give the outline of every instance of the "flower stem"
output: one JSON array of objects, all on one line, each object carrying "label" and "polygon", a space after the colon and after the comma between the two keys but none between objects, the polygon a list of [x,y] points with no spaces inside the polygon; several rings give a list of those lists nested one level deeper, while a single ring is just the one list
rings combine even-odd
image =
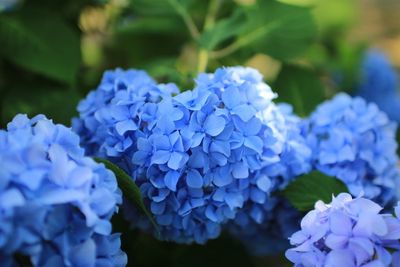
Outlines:
[{"label": "flower stem", "polygon": [[[222,0],[210,0],[207,15],[206,15],[204,23],[203,32],[208,30],[215,26],[215,21],[221,2],[222,4]],[[202,72],[206,71],[209,59],[209,51],[205,49],[201,48],[199,49],[198,58],[198,66],[197,70],[199,73]]]},{"label": "flower stem", "polygon": [[190,15],[180,3],[176,0],[168,0],[170,4],[175,10],[182,18],[184,22],[190,33],[191,37],[195,40],[197,40],[198,39],[200,35],[199,31],[192,18]]}]

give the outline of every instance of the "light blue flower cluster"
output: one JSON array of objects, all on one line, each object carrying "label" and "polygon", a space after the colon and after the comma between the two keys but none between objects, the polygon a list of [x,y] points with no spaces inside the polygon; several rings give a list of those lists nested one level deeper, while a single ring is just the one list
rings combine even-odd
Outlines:
[{"label": "light blue flower cluster", "polygon": [[[98,89],[90,94],[79,106],[81,119],[75,123],[75,127],[80,134],[84,136],[84,145],[89,148],[90,153],[105,156],[118,164],[130,173],[140,187],[145,201],[161,228],[163,239],[184,243],[196,242],[202,243],[219,235],[222,224],[235,217],[237,210],[250,198],[257,203],[265,203],[270,192],[281,178],[276,178],[282,167],[279,163],[284,149],[285,127],[283,115],[271,101],[275,96],[270,89],[262,80],[262,76],[256,70],[240,67],[220,68],[213,74],[201,74],[197,79],[197,84],[194,90],[171,96],[173,86],[157,85],[147,76],[136,71],[119,71],[107,73]],[[131,73],[131,79],[124,78],[127,73]],[[126,119],[121,127],[119,118]],[[119,86],[121,80],[125,80],[124,86]],[[145,91],[157,93],[142,95]]]},{"label": "light blue flower cluster", "polygon": [[400,113],[397,111],[400,110],[400,96],[398,92],[399,86],[398,78],[396,72],[385,55],[378,50],[371,50],[366,54],[362,63],[361,76],[361,80],[356,93],[369,101],[376,103],[382,111],[386,112],[391,119],[400,122]]},{"label": "light blue flower cluster", "polygon": [[396,124],[390,121],[385,113],[381,112],[375,104],[369,103],[359,97],[352,98],[342,92],[332,99],[321,104],[312,114],[305,125],[304,129],[307,141],[312,150],[314,167],[328,175],[339,178],[347,185],[351,193],[356,196],[362,193],[368,198],[372,199],[385,206],[388,202],[393,202],[395,197],[395,188],[399,175],[399,171],[397,166],[398,158],[396,153],[397,145],[395,137],[396,131]]},{"label": "light blue flower cluster", "polygon": [[[258,255],[262,255],[275,253],[282,251],[288,247],[287,239],[293,232],[297,230],[297,224],[301,215],[280,196],[271,196],[267,195],[267,199],[260,201],[249,196],[244,207],[238,212],[234,221],[229,226],[230,231],[245,243],[251,253]],[[300,175],[309,172],[311,168],[311,151],[302,135],[300,128],[301,119],[293,114],[292,107],[286,104],[279,104],[280,115],[283,115],[284,122],[281,125],[281,131],[284,135],[284,148],[280,155],[280,160],[268,167],[259,173],[275,178],[272,179],[271,192],[284,189],[291,180]],[[254,190],[251,186],[248,190]],[[273,172],[270,171],[273,165]]]},{"label": "light blue flower cluster", "polygon": [[[286,257],[293,263],[295,267],[331,267],[338,266],[355,267],[380,266],[384,267],[393,266],[398,266],[395,261],[391,266],[393,258],[389,249],[400,245],[399,238],[400,220],[389,214],[380,214],[382,207],[370,200],[363,198],[358,198],[352,199],[351,195],[346,193],[342,193],[332,200],[331,204],[326,204],[319,200],[315,205],[315,209],[309,212],[301,221],[301,230],[292,235],[290,239],[291,244],[296,247],[286,250]],[[396,260],[397,255],[395,255],[394,260]]]},{"label": "light blue flower cluster", "polygon": [[103,166],[84,156],[84,151],[79,146],[79,137],[66,127],[54,124],[41,115],[31,119],[24,115],[18,115],[8,124],[7,131],[0,129],[0,258],[1,266],[26,266],[20,261],[27,257],[33,266],[126,266],[127,258],[120,248],[120,239],[118,234],[111,234],[112,227],[110,220],[122,199],[114,175]]}]

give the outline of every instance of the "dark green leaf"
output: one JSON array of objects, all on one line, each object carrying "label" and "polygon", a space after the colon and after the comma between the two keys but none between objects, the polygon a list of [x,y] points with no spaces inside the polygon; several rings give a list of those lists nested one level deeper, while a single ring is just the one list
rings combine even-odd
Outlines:
[{"label": "dark green leaf", "polygon": [[26,9],[11,15],[0,15],[0,55],[6,58],[13,63],[32,71],[46,76],[62,82],[73,83],[80,65],[80,42],[78,34],[61,18],[49,11],[30,9]]},{"label": "dark green leaf", "polygon": [[116,165],[107,160],[100,158],[95,158],[96,162],[103,163],[109,170],[113,171],[117,179],[118,185],[126,199],[133,205],[139,208],[147,217],[150,221],[154,227],[157,234],[160,235],[160,232],[158,226],[150,213],[146,208],[143,201],[139,187],[134,183],[133,179],[120,168]]},{"label": "dark green leaf", "polygon": [[312,209],[317,201],[321,200],[327,203],[331,202],[333,195],[337,195],[343,192],[348,192],[346,185],[338,179],[324,175],[322,172],[314,171],[310,173],[300,177],[290,184],[288,186],[283,193],[285,197],[289,200],[292,205],[301,211],[308,211]]},{"label": "dark green leaf", "polygon": [[313,111],[315,107],[325,99],[325,90],[323,85],[318,76],[311,70],[297,66],[285,65],[279,74],[274,84],[274,89],[278,94],[278,101],[283,102],[287,102],[293,105],[296,113],[301,116],[306,116]]},{"label": "dark green leaf", "polygon": [[29,86],[33,90],[28,90],[21,85],[11,87],[2,99],[3,105],[1,119],[4,123],[10,121],[16,114],[21,113],[27,114],[32,117],[38,114],[44,114],[53,120],[57,123],[61,123],[66,125],[70,125],[71,119],[76,113],[76,107],[81,97],[77,92],[71,89],[61,88],[56,85],[52,86],[48,84],[35,82],[31,82]]},{"label": "dark green leaf", "polygon": [[308,46],[312,43],[316,34],[316,27],[311,12],[310,8],[290,5],[275,1],[269,1],[259,0],[256,4],[251,6],[246,9],[247,22],[243,24],[238,40],[247,44],[258,52],[266,53],[278,59],[285,60],[295,57],[305,51]]}]

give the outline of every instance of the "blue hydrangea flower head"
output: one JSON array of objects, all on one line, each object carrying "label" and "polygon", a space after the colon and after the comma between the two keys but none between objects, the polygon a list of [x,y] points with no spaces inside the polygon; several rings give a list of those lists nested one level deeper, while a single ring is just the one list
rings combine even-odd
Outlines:
[{"label": "blue hydrangea flower head", "polygon": [[397,125],[390,121],[386,114],[380,111],[374,103],[368,103],[360,97],[353,98],[342,93],[319,105],[316,110],[312,113],[305,126],[305,134],[309,145],[313,152],[313,163],[315,168],[328,175],[339,178],[347,185],[351,193],[356,196],[363,192],[367,198],[374,199],[383,206],[394,200],[396,180],[398,180],[399,172],[397,165],[398,159],[396,152],[397,146],[395,137]]},{"label": "blue hydrangea flower head", "polygon": [[41,115],[30,119],[25,115],[17,115],[8,125],[6,130],[0,130],[0,261],[4,267],[19,266],[17,254],[29,258],[33,266],[126,266],[127,258],[120,248],[120,239],[118,234],[111,234],[111,217],[117,210],[117,204],[121,203],[122,198],[113,173],[84,155],[84,151],[79,145],[79,137],[68,128],[55,124]]},{"label": "blue hydrangea flower head", "polygon": [[[274,254],[285,250],[289,245],[287,239],[297,228],[298,222],[300,218],[300,214],[281,197],[273,196],[269,196],[264,202],[259,202],[257,198],[251,197],[251,193],[243,209],[238,212],[233,222],[229,224],[229,229],[231,233],[243,241],[251,253],[258,255]],[[288,183],[300,175],[309,172],[311,168],[311,149],[307,146],[305,138],[301,135],[301,119],[293,114],[292,107],[287,104],[280,104],[278,108],[283,117],[284,122],[281,126],[281,131],[284,135],[284,147],[280,155],[280,160],[260,171],[259,174],[272,177],[271,192],[275,192],[285,188]],[[257,184],[250,186],[250,191],[257,189]]]},{"label": "blue hydrangea flower head", "polygon": [[286,251],[286,257],[297,267],[325,267],[344,266],[348,267],[371,266],[381,266],[385,267],[392,266],[392,256],[389,250],[388,242],[391,242],[398,245],[400,221],[389,214],[381,214],[382,207],[370,200],[361,197],[353,199],[350,194],[343,193],[334,198],[328,205],[319,200],[315,205],[315,209],[309,212],[301,221],[301,230],[293,234],[289,240],[294,247]]},{"label": "blue hydrangea flower head", "polygon": [[398,77],[397,76],[396,71],[392,66],[387,57],[379,50],[371,50],[365,55],[361,69],[361,80],[358,86],[356,94],[367,100],[376,103],[382,111],[386,112],[391,119],[400,122],[400,114],[396,111],[400,109],[400,96],[397,91],[399,87]]},{"label": "blue hydrangea flower head", "polygon": [[[128,122],[134,120],[138,121],[137,126],[126,131],[117,131],[115,119],[104,120],[81,113],[81,120],[94,119],[99,127],[106,127],[107,131],[101,131],[104,135],[93,131],[99,150],[127,171],[139,185],[146,204],[160,226],[162,238],[182,243],[203,243],[218,236],[221,230],[221,225],[234,217],[237,210],[242,207],[249,193],[244,193],[252,184],[256,185],[253,196],[263,203],[266,199],[272,183],[267,175],[259,178],[258,172],[277,162],[283,149],[283,137],[274,115],[277,109],[271,101],[274,95],[268,86],[263,82],[260,74],[253,69],[235,68],[220,68],[214,74],[203,74],[198,77],[196,87],[192,90],[171,96],[171,90],[166,91],[164,86],[154,84],[148,88],[158,88],[159,98],[155,101],[137,99],[131,103],[123,99],[128,96],[120,94],[118,101],[112,99],[102,105],[109,115],[122,103],[128,103],[129,109],[134,106],[137,111],[128,116]],[[108,148],[114,139],[127,146],[116,153]],[[144,228],[146,224],[130,210],[128,216],[132,222]],[[144,85],[131,84],[132,92],[139,89]],[[101,85],[93,94],[102,89]]]}]

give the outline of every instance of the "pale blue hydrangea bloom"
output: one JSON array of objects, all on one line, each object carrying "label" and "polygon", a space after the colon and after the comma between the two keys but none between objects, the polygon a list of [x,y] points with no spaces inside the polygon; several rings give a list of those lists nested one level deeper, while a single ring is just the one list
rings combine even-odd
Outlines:
[{"label": "pale blue hydrangea bloom", "polygon": [[308,143],[312,150],[314,167],[328,175],[339,178],[347,185],[351,193],[356,196],[362,193],[368,198],[372,199],[383,205],[395,201],[395,186],[399,176],[398,164],[398,157],[396,153],[397,145],[395,137],[397,125],[389,120],[386,114],[380,111],[374,103],[368,103],[363,99],[359,97],[352,98],[342,92],[330,100],[319,105],[309,118],[304,128]]},{"label": "pale blue hydrangea bloom", "polygon": [[[297,211],[280,196],[269,196],[268,194],[266,199],[248,197],[244,208],[238,212],[234,221],[229,224],[229,231],[243,241],[251,253],[258,255],[272,254],[284,251],[289,245],[287,238],[297,229],[301,214]],[[311,168],[311,151],[301,133],[300,125],[302,120],[293,114],[292,107],[287,104],[280,104],[278,115],[282,115],[281,132],[284,133],[284,148],[280,155],[280,160],[270,167],[260,171],[260,174],[272,177],[271,193],[284,189],[289,182],[299,175],[309,172]],[[253,190],[252,186],[249,191]],[[278,117],[274,120],[278,121]]]},{"label": "pale blue hydrangea bloom", "polygon": [[301,230],[292,235],[290,239],[291,244],[296,247],[287,250],[286,257],[293,263],[295,267],[334,267],[338,266],[355,267],[370,267],[375,266],[379,267],[398,266],[396,263],[392,265],[392,256],[389,249],[389,242],[392,246],[399,245],[399,237],[400,221],[389,214],[380,214],[382,207],[370,200],[363,198],[358,198],[352,199],[351,195],[346,193],[342,193],[332,200],[331,204],[326,204],[319,200],[315,205],[315,209],[309,212],[301,221]]},{"label": "pale blue hydrangea bloom", "polygon": [[391,119],[400,122],[400,113],[397,111],[400,110],[400,96],[398,92],[399,84],[396,71],[392,66],[387,57],[379,50],[370,50],[365,56],[362,63],[360,82],[357,88],[356,94],[363,97],[368,101],[376,103],[382,111],[386,112]]},{"label": "pale blue hydrangea bloom", "polygon": [[[91,138],[102,153],[117,163],[130,173],[140,187],[146,204],[161,227],[161,234],[163,239],[184,243],[196,242],[201,243],[218,236],[221,230],[221,225],[234,217],[237,209],[242,207],[246,199],[244,191],[253,186],[251,194],[255,198],[266,200],[272,183],[272,178],[258,175],[258,171],[277,164],[283,149],[283,136],[273,114],[276,109],[271,101],[274,95],[268,86],[262,82],[262,77],[256,70],[241,68],[222,68],[211,74],[203,74],[198,77],[196,88],[171,97],[169,87],[157,85],[148,86],[127,82],[127,87],[135,91],[144,88],[159,89],[159,102],[146,99],[142,101],[125,101],[126,94],[119,93],[120,98],[116,101],[113,97],[104,103],[89,101],[90,95],[86,101],[110,114],[118,107],[118,103],[128,103],[128,110],[134,105],[137,112],[128,113],[125,109],[119,117],[128,118],[128,121],[138,120],[137,126],[119,132],[113,119],[103,119],[81,111],[81,121],[95,120],[97,127],[105,127],[107,131],[89,131]],[[121,149],[114,153],[104,153],[112,142],[107,140],[118,140],[122,144],[126,144],[127,149]],[[143,222],[131,213],[131,220],[143,227]],[[128,91],[123,88],[116,88],[115,92]],[[98,90],[90,94],[96,94],[103,86],[104,80]]]},{"label": "pale blue hydrangea bloom", "polygon": [[111,234],[112,226],[110,222],[111,217],[117,210],[117,204],[121,203],[122,198],[113,173],[84,155],[83,149],[79,147],[79,137],[68,128],[55,124],[41,115],[31,119],[24,115],[18,115],[7,125],[7,131],[0,129],[0,261],[4,267],[11,266],[26,266],[19,263],[17,254],[29,258],[33,266],[93,266],[126,266],[127,258],[120,248],[120,239],[118,234]]}]

